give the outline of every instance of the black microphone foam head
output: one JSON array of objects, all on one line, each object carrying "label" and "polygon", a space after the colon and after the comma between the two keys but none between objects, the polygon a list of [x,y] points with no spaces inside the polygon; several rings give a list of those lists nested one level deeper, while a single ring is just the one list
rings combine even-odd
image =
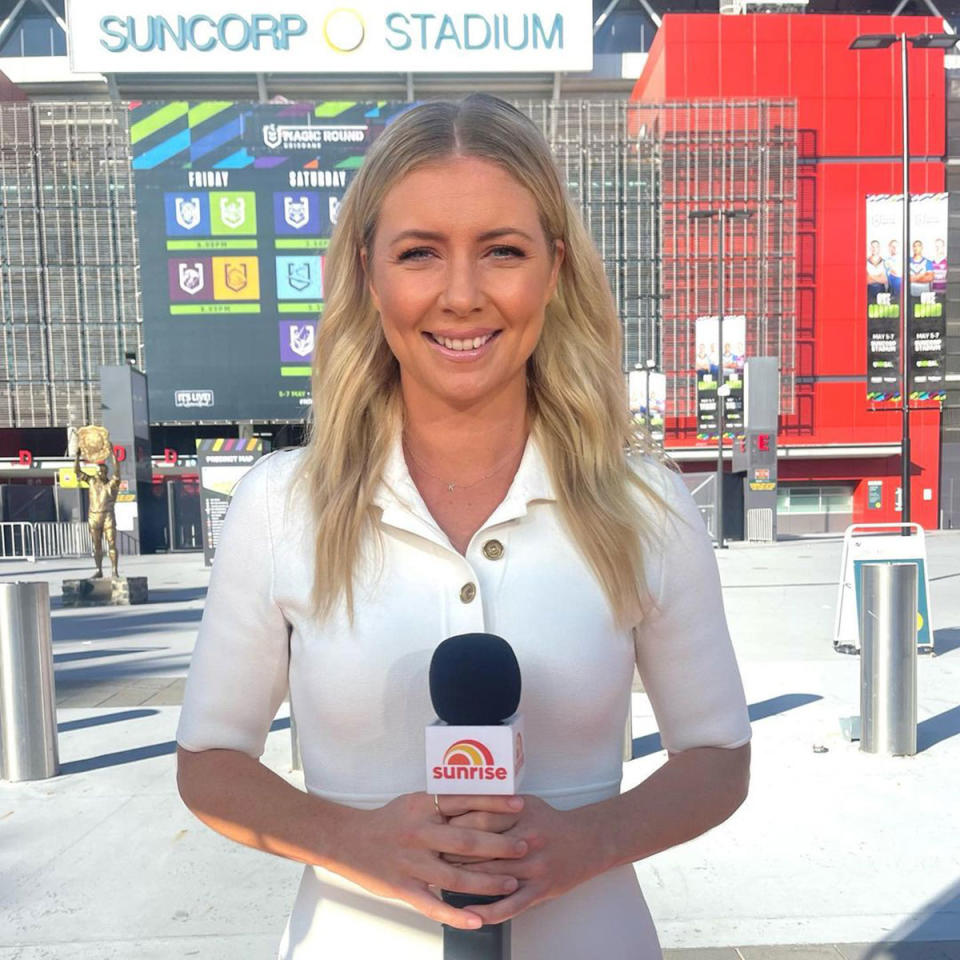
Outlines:
[{"label": "black microphone foam head", "polygon": [[429,680],[431,699],[437,716],[446,723],[454,725],[495,725],[515,714],[519,704],[521,689],[520,669],[515,655],[509,643],[499,636],[483,633],[471,633],[446,638],[434,651],[429,670]]}]

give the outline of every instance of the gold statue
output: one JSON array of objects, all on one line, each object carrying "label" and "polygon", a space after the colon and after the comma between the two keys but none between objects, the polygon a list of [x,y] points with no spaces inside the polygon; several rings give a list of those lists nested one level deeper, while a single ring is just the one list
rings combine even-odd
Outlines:
[{"label": "gold statue", "polygon": [[[94,578],[103,578],[102,565],[103,555],[102,536],[107,541],[113,578],[118,578],[118,555],[116,543],[116,524],[114,507],[121,483],[119,468],[105,428],[96,426],[80,427],[74,468],[78,483],[89,488],[88,522],[93,544],[93,554],[97,569]],[[99,461],[97,473],[88,473],[80,465],[81,450],[88,461]],[[103,459],[112,460],[114,467],[113,477],[109,477],[108,468]]]}]

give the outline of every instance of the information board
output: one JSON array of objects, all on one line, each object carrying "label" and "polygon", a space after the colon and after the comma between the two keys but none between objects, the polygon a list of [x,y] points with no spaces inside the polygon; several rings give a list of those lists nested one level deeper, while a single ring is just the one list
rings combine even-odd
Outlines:
[{"label": "information board", "polygon": [[[863,563],[914,563],[917,567],[917,647],[920,652],[932,652],[934,632],[931,620],[930,594],[924,530],[917,524],[877,523],[852,525],[845,531],[841,563],[841,576],[838,588],[834,635],[834,648],[840,653],[858,653],[860,649],[860,606]],[[911,536],[901,536],[903,528],[910,528]]]},{"label": "information board", "polygon": [[370,145],[406,104],[342,102],[267,104],[206,101],[132,104],[130,126],[138,212],[147,381],[152,422],[303,421],[310,407],[309,377],[317,323],[324,307],[325,255],[343,195]]},{"label": "information board", "polygon": [[197,440],[197,456],[201,489],[202,534],[205,565],[212,565],[224,520],[237,483],[252,468],[263,452],[262,440],[257,438],[206,438]]}]

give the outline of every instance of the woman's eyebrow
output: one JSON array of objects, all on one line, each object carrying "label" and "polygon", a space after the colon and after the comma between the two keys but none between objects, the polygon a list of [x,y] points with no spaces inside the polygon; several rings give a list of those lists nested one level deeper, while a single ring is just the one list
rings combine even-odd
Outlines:
[{"label": "woman's eyebrow", "polygon": [[[438,242],[446,240],[448,236],[439,232],[414,229],[409,229],[400,232],[391,239],[390,243],[396,243],[409,239],[417,239]],[[486,231],[477,237],[478,242],[482,242],[508,235],[516,235],[533,242],[533,238],[524,231],[511,226]]]}]

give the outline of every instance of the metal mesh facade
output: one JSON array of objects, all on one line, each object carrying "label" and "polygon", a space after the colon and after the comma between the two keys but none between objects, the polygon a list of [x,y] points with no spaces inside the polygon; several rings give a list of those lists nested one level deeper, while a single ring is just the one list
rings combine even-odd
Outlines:
[{"label": "metal mesh facade", "polygon": [[638,106],[621,102],[557,101],[517,103],[540,126],[553,151],[571,197],[579,206],[586,224],[601,255],[623,328],[622,369],[629,370],[649,360],[659,361],[658,309],[660,285],[657,153],[652,142],[637,134]]},{"label": "metal mesh facade", "polygon": [[[719,229],[726,229],[723,279],[725,315],[746,316],[746,356],[778,356],[781,365],[781,413],[794,412],[796,313],[795,293],[797,178],[796,104],[792,101],[707,101],[643,107],[637,117],[655,139],[659,156],[660,186],[659,208],[662,236],[662,312],[660,335],[664,369],[668,372],[667,411],[682,416],[696,413],[695,342],[694,327],[697,316],[717,316],[721,273],[718,261]],[[751,216],[745,220],[691,219],[693,210],[750,210]]]},{"label": "metal mesh facade", "polygon": [[125,104],[73,103],[4,104],[0,109],[0,321],[0,427],[47,427],[99,421],[98,366],[124,362],[127,357],[143,363],[136,223]]},{"label": "metal mesh facade", "polygon": [[[694,326],[697,316],[717,313],[716,221],[689,221],[689,211],[709,206],[749,207],[755,216],[728,226],[725,280],[726,314],[746,314],[749,355],[772,354],[781,357],[784,413],[793,410],[796,165],[796,112],[792,103],[713,103],[656,105],[570,100],[517,102],[543,130],[601,254],[623,325],[623,369],[652,360],[668,375],[668,413],[685,417],[695,413]],[[33,103],[0,106],[0,427],[65,426],[99,420],[98,366],[133,359],[144,369],[136,219],[126,103]]]}]

